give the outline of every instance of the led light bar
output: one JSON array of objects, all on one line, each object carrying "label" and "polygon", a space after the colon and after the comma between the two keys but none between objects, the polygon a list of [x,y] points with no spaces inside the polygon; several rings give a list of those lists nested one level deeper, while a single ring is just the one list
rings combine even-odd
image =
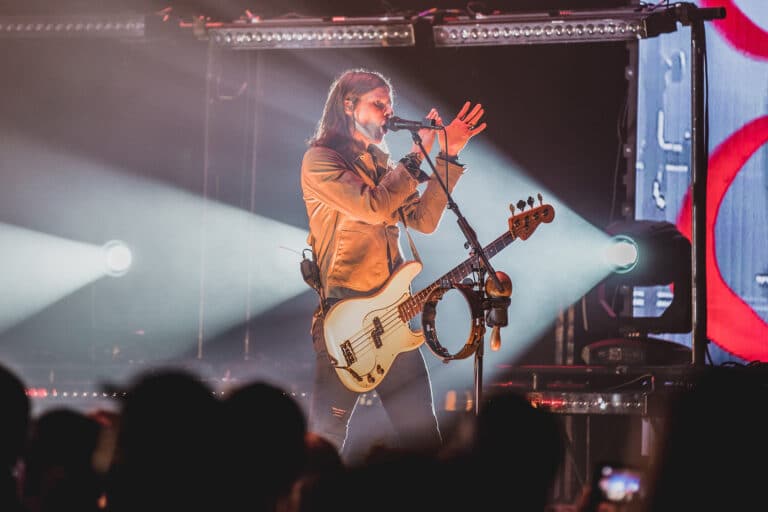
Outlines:
[{"label": "led light bar", "polygon": [[115,15],[93,16],[81,15],[83,16],[22,16],[0,17],[0,38],[57,38],[61,37],[74,38],[144,38],[146,27],[145,15]]},{"label": "led light bar", "polygon": [[335,18],[327,20],[313,18],[309,19],[277,20],[260,20],[226,25],[222,24],[210,26],[207,30],[207,36],[215,44],[233,49],[319,48],[370,47],[394,47],[413,46],[415,42],[413,24],[403,18]]},{"label": "led light bar", "polygon": [[463,17],[452,19],[433,25],[434,45],[440,47],[562,43],[607,41],[626,41],[656,36],[663,32],[670,32],[676,30],[675,20],[664,9],[653,13],[637,8],[619,8],[619,9],[596,11],[562,11],[542,13],[529,13],[479,16],[474,19]]}]

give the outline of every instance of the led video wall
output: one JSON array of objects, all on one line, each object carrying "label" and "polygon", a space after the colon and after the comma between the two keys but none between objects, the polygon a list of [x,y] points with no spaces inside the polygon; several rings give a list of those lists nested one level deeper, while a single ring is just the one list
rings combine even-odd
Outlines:
[{"label": "led video wall", "polygon": [[[765,361],[768,357],[768,239],[766,224],[768,191],[766,183],[766,151],[764,146],[768,136],[768,5],[763,0],[699,0],[699,7],[726,7],[725,19],[706,23],[706,90],[709,146],[706,207],[706,244],[707,334],[713,364],[729,361]],[[681,26],[678,31],[641,41],[639,60],[639,86],[636,177],[636,218],[674,222],[684,235],[691,237],[691,29]],[[636,289],[633,301],[635,316],[658,316],[670,304],[670,289],[663,287]],[[682,343],[691,344],[691,334],[666,336]]]}]

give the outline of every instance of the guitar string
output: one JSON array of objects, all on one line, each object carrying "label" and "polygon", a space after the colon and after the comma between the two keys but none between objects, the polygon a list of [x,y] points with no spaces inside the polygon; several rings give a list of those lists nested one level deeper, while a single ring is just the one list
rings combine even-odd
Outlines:
[{"label": "guitar string", "polygon": [[[355,353],[362,354],[357,350],[361,347],[365,348],[368,345],[375,345],[369,337],[374,329],[373,324],[368,324],[359,331],[354,334],[354,338],[350,340],[350,346]],[[414,296],[412,296],[400,303],[390,311],[387,311],[383,316],[379,317],[382,321],[382,327],[385,331],[392,326],[392,321],[397,322],[400,318],[399,310],[402,305],[411,300],[423,294],[433,286],[438,285],[432,285],[418,293]],[[414,307],[416,310],[409,320],[413,318],[423,310],[423,303],[426,301],[418,298]],[[401,321],[403,325],[407,325],[407,321]]]},{"label": "guitar string", "polygon": [[[391,327],[393,322],[400,320],[402,325],[407,325],[407,321],[402,321],[399,311],[400,307],[407,302],[423,294],[428,290],[430,291],[427,297],[436,289],[437,285],[432,285],[419,292],[415,296],[411,296],[407,299],[399,303],[396,307],[391,310],[386,312],[383,316],[379,317],[382,321],[382,329],[386,332],[387,328]],[[371,333],[375,328],[372,324],[368,324],[359,331],[354,334],[354,338],[350,340],[350,348],[358,355],[362,354],[360,347],[366,348],[371,345],[375,346],[374,342],[370,340]],[[409,321],[418,314],[423,311],[423,305],[426,299],[417,299],[414,306],[415,310]]]},{"label": "guitar string", "polygon": [[[400,317],[399,308],[406,302],[424,293],[428,288],[426,288],[415,295],[410,297],[397,305],[392,311],[388,312],[379,319],[383,319],[381,326],[383,330],[382,335],[388,331],[393,332],[401,326],[407,326],[409,321],[417,314],[423,311],[423,303],[426,301],[417,301],[418,310],[414,313],[408,321],[400,321],[398,326],[397,321]],[[355,334],[356,337],[349,344],[356,356],[360,356],[375,347],[375,343],[369,339],[369,335],[373,332],[372,326],[366,326]],[[494,248],[496,250],[491,257],[499,252],[517,238],[516,237],[509,241],[502,241],[501,238],[496,240],[484,249]],[[454,271],[459,269],[464,264],[470,263],[469,260],[456,267]],[[503,244],[501,248],[494,247],[499,243]],[[395,320],[395,326],[392,330],[392,320]]]},{"label": "guitar string", "polygon": [[[368,343],[364,343],[361,349],[355,351],[355,355],[358,357],[362,356],[371,350],[376,348],[374,343],[369,341]],[[394,328],[389,331],[390,334],[395,332],[399,328],[408,325],[404,323],[400,323],[400,325],[396,325]]]},{"label": "guitar string", "polygon": [[[353,334],[350,340],[352,350],[354,350],[367,340],[372,330],[371,326],[364,326],[361,330]],[[493,253],[488,256],[492,257],[504,248],[509,245],[514,238],[510,241],[503,240],[504,235],[484,248],[487,251],[493,249]],[[439,286],[436,282],[418,293],[414,296],[410,296],[409,298],[398,304],[396,308],[391,312],[387,312],[382,318],[387,322],[392,318],[391,313],[395,313],[399,317],[399,312],[396,311],[401,305],[417,296],[422,294],[431,288]],[[462,266],[476,263],[475,256],[460,264],[447,274],[447,276],[461,269]],[[422,311],[420,307],[412,317]],[[461,278],[470,273],[468,272],[463,272]],[[499,244],[503,245],[499,249],[495,246]],[[426,300],[418,300],[423,304]]]},{"label": "guitar string", "polygon": [[[429,297],[434,290],[438,288],[439,284],[433,283],[433,284],[408,298],[398,304],[391,310],[386,312],[383,316],[379,317],[382,322],[382,328],[385,330],[392,325],[392,320],[396,321],[401,318],[399,311],[400,307],[409,301],[416,299],[413,308],[413,313],[408,320],[402,322],[404,325],[418,314],[423,311],[423,304],[426,302],[426,298],[422,299],[417,297],[424,296]],[[361,330],[354,334],[354,338],[350,339],[350,346],[356,353],[358,348],[367,343],[373,344],[369,337],[375,328],[372,324],[366,324]],[[448,274],[451,274],[460,268],[458,267]],[[469,274],[462,273],[462,277]],[[429,289],[429,293],[424,293],[428,291]]]},{"label": "guitar string", "polygon": [[[364,326],[364,328],[353,334],[350,340],[351,346],[353,350],[368,339],[369,334],[373,330],[368,326]],[[392,319],[391,313],[395,313],[395,315],[399,317],[398,307],[408,301],[422,294],[431,288],[439,286],[438,281],[428,287],[398,304],[394,311],[385,313],[385,317],[380,317],[387,322]],[[488,256],[492,257],[497,253],[511,243],[501,239],[504,235],[487,246],[484,250],[494,249],[494,252]],[[465,265],[476,264],[475,257],[471,257],[453,269],[447,276],[461,269]],[[418,310],[412,317],[422,311],[420,306]],[[469,274],[469,272],[464,272],[461,277]],[[501,243],[502,247],[498,248],[495,246]],[[423,305],[424,300],[417,300]]]},{"label": "guitar string", "polygon": [[[351,348],[355,350],[367,341],[367,342],[372,343],[369,338],[374,328],[372,324],[369,324],[356,334],[357,337],[351,341]],[[389,311],[383,316],[379,318],[382,320],[382,327],[385,331],[392,325],[393,321],[397,321],[401,318],[397,306],[393,311]],[[407,322],[401,322],[404,324]]]},{"label": "guitar string", "polygon": [[[388,311],[383,316],[379,317],[382,321],[382,327],[385,331],[392,326],[393,321],[401,320],[404,325],[422,311],[425,300],[416,298],[424,294],[425,291],[431,289],[432,285],[396,305],[393,309]],[[350,347],[355,351],[359,347],[367,342],[373,343],[368,339],[374,329],[372,323],[364,326],[361,330],[354,334],[355,338],[350,341]],[[412,299],[416,299],[413,307],[413,313],[407,321],[402,321],[401,316],[399,311],[401,306]]]},{"label": "guitar string", "polygon": [[[354,351],[355,355],[359,357],[363,356],[371,350],[377,348],[373,342],[367,339],[367,343],[364,342],[359,344],[358,347],[362,346],[363,347]],[[393,326],[386,330],[386,334],[392,334],[402,327],[407,327],[409,323],[400,321]]]},{"label": "guitar string", "polygon": [[[414,295],[409,296],[409,298],[401,302],[392,310],[385,313],[380,319],[383,319],[382,327],[387,327],[391,319],[400,317],[399,308],[407,302],[425,294],[426,290],[430,290],[427,297],[440,285],[434,282],[433,284]],[[370,324],[365,326],[360,330],[352,335],[354,336],[350,339],[351,347],[354,350],[367,340],[374,327]],[[427,299],[416,299],[414,307],[417,308],[411,316],[411,319],[423,310],[423,304]],[[460,269],[461,265],[462,266],[471,262],[467,261],[456,268],[447,275],[449,275]],[[469,273],[462,273],[462,278]]]},{"label": "guitar string", "polygon": [[[351,347],[353,351],[367,341],[372,330],[369,326],[366,326],[352,336],[355,338],[351,340]],[[509,241],[503,240],[504,235],[487,246],[484,250],[495,249],[493,253],[488,257],[492,257],[516,239],[516,237]],[[473,263],[473,257],[467,260],[455,268],[450,274],[460,269],[463,265]],[[391,314],[395,313],[394,309],[392,313],[388,312],[382,318],[388,323],[392,318]],[[399,304],[397,309],[408,300],[413,299],[414,295]],[[424,293],[428,288],[418,293],[417,295]],[[503,246],[499,248],[495,247],[500,244]],[[398,311],[395,316],[400,316]],[[533,212],[526,212],[529,215]],[[535,210],[539,210],[538,206]]]},{"label": "guitar string", "polygon": [[[384,320],[381,325],[383,330],[382,334],[392,334],[401,327],[408,326],[408,322],[418,314],[422,312],[425,300],[416,300],[415,308],[418,308],[410,318],[406,321],[402,321],[399,311],[400,307],[408,301],[423,294],[428,288],[426,288],[415,295],[410,297],[402,302],[379,318]],[[374,328],[372,324],[370,324],[357,333],[358,337],[353,340],[350,345],[356,357],[361,357],[371,350],[377,348],[374,342],[368,337]]]},{"label": "guitar string", "polygon": [[[423,301],[419,300],[416,305],[418,309],[407,322],[402,320],[399,313],[399,307],[409,299],[405,301],[401,302],[394,310],[388,311],[385,315],[379,318],[385,319],[382,323],[383,334],[392,333],[403,326],[408,326],[408,322],[423,310]],[[359,357],[375,347],[375,343],[368,338],[373,329],[367,329],[360,330],[363,334],[357,338],[351,343],[351,347],[355,355]],[[417,297],[425,291],[417,293]]]},{"label": "guitar string", "polygon": [[[366,342],[368,343],[363,343],[361,349],[355,351],[355,355],[359,357],[362,356],[371,350],[376,348],[374,343],[370,341]],[[396,325],[388,331],[388,334],[391,334],[395,332],[400,328],[409,325],[405,322],[401,322]]]}]

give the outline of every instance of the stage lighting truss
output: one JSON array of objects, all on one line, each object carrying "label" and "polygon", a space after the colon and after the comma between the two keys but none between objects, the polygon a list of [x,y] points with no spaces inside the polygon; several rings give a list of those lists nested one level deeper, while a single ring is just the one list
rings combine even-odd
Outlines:
[{"label": "stage lighting truss", "polygon": [[557,43],[628,41],[651,37],[677,29],[675,19],[668,10],[648,11],[638,7],[588,11],[564,11],[477,16],[476,18],[460,17],[433,24],[433,35],[435,47],[467,46],[522,45]]},{"label": "stage lighting truss", "polygon": [[79,15],[77,16],[22,16],[0,17],[0,38],[140,38],[144,37],[146,28],[146,17],[142,15],[109,15],[97,16]]},{"label": "stage lighting truss", "polygon": [[207,28],[207,37],[215,44],[233,49],[337,48],[364,47],[396,47],[413,46],[415,41],[413,24],[404,18],[383,18],[334,18],[327,20],[316,18],[309,19],[273,20],[258,20],[228,24],[217,24]]}]

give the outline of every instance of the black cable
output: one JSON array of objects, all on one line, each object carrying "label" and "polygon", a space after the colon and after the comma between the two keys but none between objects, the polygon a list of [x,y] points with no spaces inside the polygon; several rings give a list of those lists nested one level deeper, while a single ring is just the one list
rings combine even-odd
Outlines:
[{"label": "black cable", "polygon": [[449,172],[448,157],[449,156],[448,149],[448,140],[447,131],[444,126],[442,129],[442,133],[444,136],[444,146],[445,150],[444,155],[446,158],[444,159],[445,175],[444,181],[447,188],[448,182],[448,176]]},{"label": "black cable", "polygon": [[701,42],[702,52],[704,87],[704,115],[703,146],[706,153],[705,156],[708,164],[709,152],[709,95],[708,72],[707,50],[706,41],[706,33]]},{"label": "black cable", "polygon": [[617,120],[616,130],[618,142],[618,146],[617,151],[614,169],[611,204],[609,212],[609,223],[614,221],[615,212],[619,183],[619,179],[620,173],[619,168],[623,153],[623,147],[626,134],[623,131],[623,127],[626,122],[628,114],[628,100],[629,90],[624,97],[624,100],[620,114]]},{"label": "black cable", "polygon": [[[653,378],[654,374],[650,373],[646,373],[627,381],[613,386],[606,389],[605,392],[615,392],[623,389],[631,385],[642,381],[649,378]],[[655,391],[652,388],[651,391]]]},{"label": "black cable", "polygon": [[641,2],[640,7],[648,11],[652,11],[660,7],[669,7],[669,0],[661,0],[655,3]]},{"label": "black cable", "polygon": [[[704,154],[702,159],[705,163],[707,171],[704,184],[705,190],[707,184],[709,172],[708,168],[709,160],[709,93],[707,56],[706,33],[701,39],[702,61],[704,85],[703,86],[703,107],[704,125],[701,142]],[[704,334],[704,349],[705,359],[709,360],[710,365],[713,365],[712,357],[709,348],[709,339],[706,331]],[[707,308],[707,296],[709,292],[706,288],[706,275],[705,278],[705,303],[704,308],[706,314]],[[704,330],[709,331],[707,323]],[[705,316],[708,320],[708,312]]]}]

